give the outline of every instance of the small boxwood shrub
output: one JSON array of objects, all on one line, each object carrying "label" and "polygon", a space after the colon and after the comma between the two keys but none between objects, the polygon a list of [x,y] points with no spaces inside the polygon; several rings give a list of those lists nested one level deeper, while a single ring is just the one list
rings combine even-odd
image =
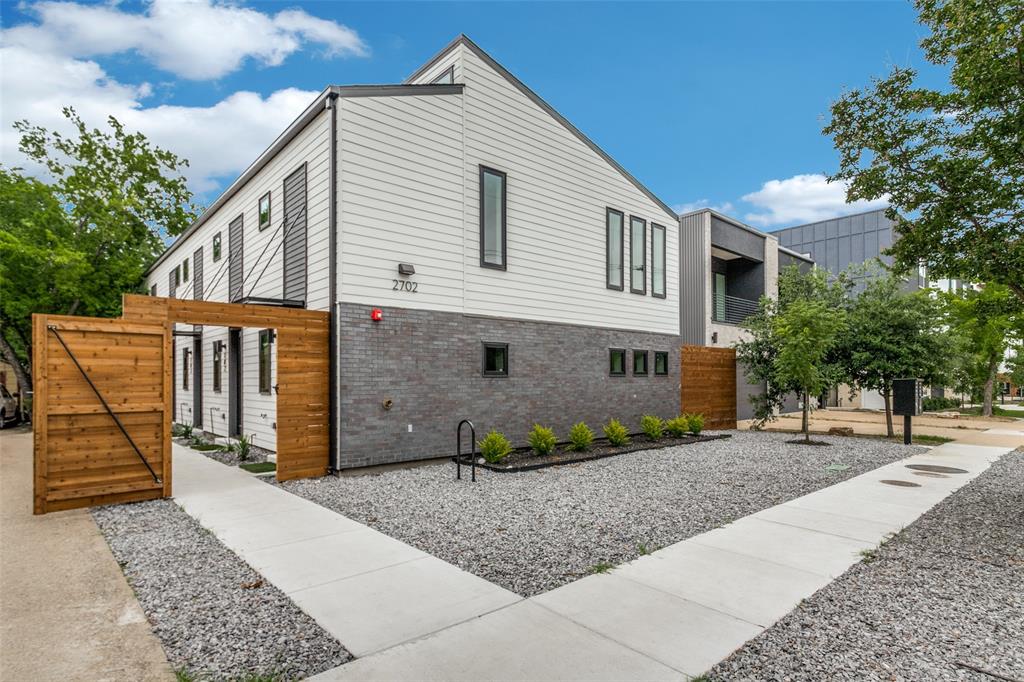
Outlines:
[{"label": "small boxwood shrub", "polygon": [[653,440],[657,440],[663,437],[664,431],[664,421],[660,418],[653,415],[642,415],[640,422],[640,427],[642,432],[648,437]]},{"label": "small boxwood shrub", "polygon": [[960,399],[943,397],[923,397],[922,404],[923,411],[937,411],[960,407],[961,403]]},{"label": "small boxwood shrub", "polygon": [[611,419],[603,428],[604,435],[612,446],[621,447],[629,444],[630,440],[628,431],[624,425],[616,419]]},{"label": "small boxwood shrub", "polygon": [[699,435],[702,431],[704,427],[704,418],[703,414],[698,413],[688,414],[687,417],[689,431],[695,435]]},{"label": "small boxwood shrub", "polygon": [[501,433],[495,430],[491,430],[477,445],[481,454],[487,462],[494,463],[498,462],[512,452],[513,448],[509,440]]},{"label": "small boxwood shrub", "polygon": [[569,436],[570,448],[574,451],[580,452],[585,451],[590,448],[594,438],[594,432],[583,422],[578,422],[572,426],[569,432]]},{"label": "small boxwood shrub", "polygon": [[680,438],[686,435],[689,431],[689,419],[687,415],[681,415],[665,421],[665,431],[672,437]]},{"label": "small boxwood shrub", "polygon": [[530,446],[537,455],[542,456],[550,454],[554,451],[556,444],[556,438],[552,429],[535,424],[528,437],[528,442]]}]

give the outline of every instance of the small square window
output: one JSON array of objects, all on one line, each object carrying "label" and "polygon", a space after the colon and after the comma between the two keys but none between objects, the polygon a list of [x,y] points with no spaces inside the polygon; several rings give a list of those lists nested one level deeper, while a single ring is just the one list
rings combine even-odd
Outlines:
[{"label": "small square window", "polygon": [[614,348],[609,350],[609,374],[612,376],[623,376],[626,374],[625,363],[626,351],[623,349],[616,349]]},{"label": "small square window", "polygon": [[483,345],[483,359],[482,372],[484,376],[508,376],[508,344],[500,343],[489,343],[485,342]]},{"label": "small square window", "polygon": [[258,229],[261,231],[270,225],[271,219],[271,195],[269,191],[259,199],[258,208]]},{"label": "small square window", "polygon": [[660,351],[656,351],[654,354],[654,375],[663,376],[668,374],[668,352]]},{"label": "small square window", "polygon": [[648,352],[645,350],[633,350],[633,375],[648,375]]},{"label": "small square window", "polygon": [[220,260],[221,256],[221,233],[219,232],[214,235],[213,240],[212,248],[213,252],[213,261],[215,262]]}]

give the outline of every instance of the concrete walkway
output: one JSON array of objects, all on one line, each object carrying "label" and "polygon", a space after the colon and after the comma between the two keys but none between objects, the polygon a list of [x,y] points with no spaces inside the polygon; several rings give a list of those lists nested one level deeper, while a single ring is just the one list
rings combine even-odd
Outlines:
[{"label": "concrete walkway", "polygon": [[[988,468],[993,461],[1024,442],[1024,431],[1009,427],[993,435],[1005,444],[997,446],[950,443],[761,512],[655,552],[605,574],[591,576],[559,588],[318,675],[317,681],[372,680],[683,679],[703,673],[857,562],[863,555]],[[916,474],[907,465],[935,464],[967,471],[938,477]],[[884,479],[919,484],[908,487],[885,484]]]},{"label": "concrete walkway", "polygon": [[0,680],[49,682],[134,680],[142,682],[172,680],[174,676],[161,647],[122,572],[89,512],[84,509],[32,516],[32,434],[25,427],[0,434]]}]

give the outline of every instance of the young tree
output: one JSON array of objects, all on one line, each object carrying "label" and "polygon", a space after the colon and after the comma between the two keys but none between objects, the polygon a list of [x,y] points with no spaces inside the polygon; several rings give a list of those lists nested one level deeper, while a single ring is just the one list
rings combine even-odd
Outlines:
[{"label": "young tree", "polygon": [[840,154],[839,170],[829,180],[848,181],[847,200],[888,198],[899,236],[891,250],[901,268],[910,269],[924,263],[932,275],[1003,284],[1024,303],[1024,143],[1024,4],[1017,0],[915,0],[921,23],[932,31],[921,43],[927,59],[934,64],[951,66],[950,90],[942,92],[914,86],[915,70],[896,67],[887,78],[876,80],[870,87],[845,93],[831,108],[831,119],[824,129]]},{"label": "young tree", "polygon": [[943,383],[948,374],[951,343],[942,326],[941,304],[927,292],[907,292],[903,290],[904,280],[892,272],[886,274],[876,273],[868,278],[866,287],[853,299],[849,312],[847,329],[841,340],[840,353],[846,374],[859,389],[878,390],[884,398],[887,436],[894,436],[891,398],[893,380],[899,378],[921,378],[927,383]]},{"label": "young tree", "polygon": [[0,351],[16,366],[21,384],[31,390],[31,312],[112,316],[119,314],[122,292],[137,290],[145,267],[163,249],[165,238],[181,233],[197,215],[182,173],[188,163],[170,152],[152,146],[142,134],[127,132],[113,116],[108,121],[111,132],[88,128],[71,108],[63,110],[77,131],[75,136],[67,137],[21,121],[14,126],[21,135],[20,150],[47,170],[50,176],[45,182],[25,176],[19,169],[0,169]]}]

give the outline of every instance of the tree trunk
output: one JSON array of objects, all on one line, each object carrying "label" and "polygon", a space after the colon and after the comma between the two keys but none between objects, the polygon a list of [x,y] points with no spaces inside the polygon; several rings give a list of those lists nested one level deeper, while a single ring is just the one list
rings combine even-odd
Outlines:
[{"label": "tree trunk", "polygon": [[998,368],[998,358],[990,358],[988,366],[988,374],[984,386],[982,410],[981,415],[987,417],[991,417],[993,413],[993,398],[994,386],[996,381]]},{"label": "tree trunk", "polygon": [[895,436],[893,425],[891,399],[891,385],[887,385],[882,389],[886,419],[887,437],[892,438]]},{"label": "tree trunk", "polygon": [[805,438],[805,442],[810,442],[809,431],[809,394],[805,391],[803,394],[802,432],[803,431]]},{"label": "tree trunk", "polygon": [[25,368],[20,361],[5,336],[7,329],[5,326],[0,329],[0,353],[13,368],[18,381],[21,401],[24,401],[26,391],[32,391],[32,382],[30,371]]}]

